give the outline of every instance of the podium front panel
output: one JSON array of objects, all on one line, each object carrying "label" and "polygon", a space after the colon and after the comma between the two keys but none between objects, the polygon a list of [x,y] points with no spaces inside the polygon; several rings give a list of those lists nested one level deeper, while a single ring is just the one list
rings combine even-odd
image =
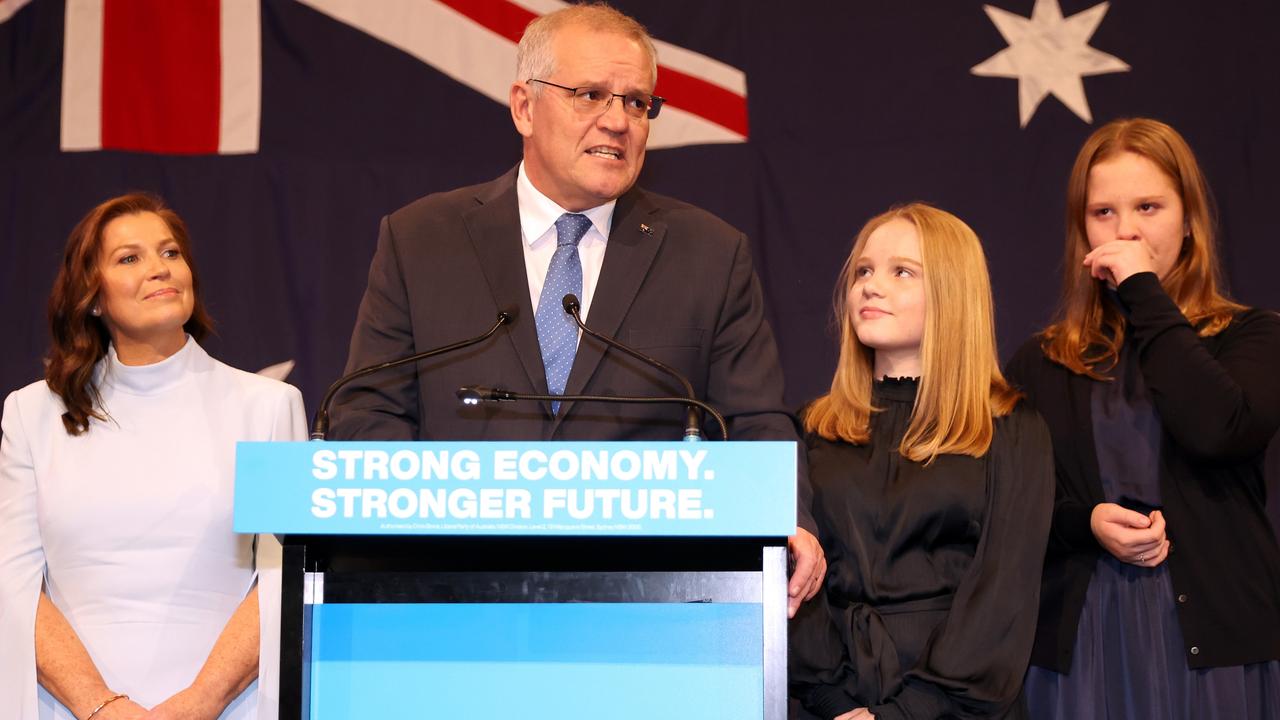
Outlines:
[{"label": "podium front panel", "polygon": [[528,720],[599,717],[633,720],[685,717],[763,718],[762,614],[757,603],[587,603],[325,604],[313,608],[310,715],[313,720],[342,720],[371,717],[476,718],[519,717]]},{"label": "podium front panel", "polygon": [[[687,717],[784,719],[786,704],[786,537],[795,526],[795,444],[781,443],[242,443],[238,455],[236,530],[281,533],[285,552],[281,672],[281,718],[309,720],[399,716],[452,718],[517,716],[525,719],[608,716],[622,718]],[[494,517],[508,512],[513,489],[535,497],[518,517]],[[491,501],[484,518],[484,491],[500,490],[504,499]],[[656,499],[660,507],[639,513],[640,503]],[[313,502],[318,489],[335,503]]]}]

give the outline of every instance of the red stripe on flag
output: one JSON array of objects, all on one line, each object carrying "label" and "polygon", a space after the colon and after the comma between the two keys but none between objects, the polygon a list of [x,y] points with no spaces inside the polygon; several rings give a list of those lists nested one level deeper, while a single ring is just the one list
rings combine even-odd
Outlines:
[{"label": "red stripe on flag", "polygon": [[[745,137],[748,133],[748,115],[746,98],[715,84],[694,76],[660,65],[659,70],[659,85],[655,92],[667,98],[671,105],[726,128]],[[527,24],[538,15],[507,0],[438,0],[443,4],[497,34],[518,43]]]},{"label": "red stripe on flag", "polygon": [[744,137],[748,136],[748,114],[746,98],[720,86],[670,68],[660,65],[658,86],[654,92],[658,95],[664,97],[674,106],[715,123]]},{"label": "red stripe on flag", "polygon": [[220,0],[108,0],[104,1],[102,83],[102,148],[174,154],[211,154],[219,151],[220,85]]},{"label": "red stripe on flag", "polygon": [[518,42],[529,22],[536,18],[537,14],[505,0],[438,0],[443,4],[512,42]]}]

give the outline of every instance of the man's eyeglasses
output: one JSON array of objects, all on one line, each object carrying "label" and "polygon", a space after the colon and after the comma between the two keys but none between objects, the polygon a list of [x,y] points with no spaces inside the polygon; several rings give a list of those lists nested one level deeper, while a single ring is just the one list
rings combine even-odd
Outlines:
[{"label": "man's eyeglasses", "polygon": [[606,89],[594,87],[568,87],[544,80],[530,78],[527,82],[543,84],[564,90],[572,93],[572,104],[575,111],[583,115],[599,115],[608,110],[614,98],[622,98],[624,112],[630,117],[638,119],[646,116],[650,119],[657,118],[665,99],[659,96],[640,93],[619,94],[610,92]]}]

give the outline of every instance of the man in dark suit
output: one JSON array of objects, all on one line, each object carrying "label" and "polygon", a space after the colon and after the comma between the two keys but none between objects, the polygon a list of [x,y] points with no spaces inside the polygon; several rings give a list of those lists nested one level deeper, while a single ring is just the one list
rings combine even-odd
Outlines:
[{"label": "man in dark suit", "polygon": [[[330,438],[399,439],[677,440],[685,413],[679,406],[568,402],[464,406],[454,397],[458,387],[478,383],[528,393],[664,396],[685,394],[675,379],[579,333],[560,303],[569,291],[581,298],[582,316],[592,328],[652,355],[689,377],[698,396],[724,413],[733,439],[797,440],[795,425],[784,404],[782,371],[744,235],[704,210],[633,187],[643,162],[650,122],[662,104],[652,93],[656,82],[656,53],[646,31],[632,19],[604,6],[573,6],[531,22],[518,48],[518,77],[510,92],[511,114],[524,140],[523,163],[496,181],[424,197],[384,219],[351,344],[348,371],[480,334],[504,310],[516,320],[484,343],[352,386],[334,409]],[[807,478],[802,469],[798,493],[800,526],[788,543],[797,565],[789,587],[791,611],[816,591],[827,565],[812,531]]]}]

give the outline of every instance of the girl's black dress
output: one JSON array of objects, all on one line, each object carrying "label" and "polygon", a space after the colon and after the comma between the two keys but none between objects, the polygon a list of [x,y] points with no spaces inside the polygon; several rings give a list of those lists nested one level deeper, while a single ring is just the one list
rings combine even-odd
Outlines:
[{"label": "girl's black dress", "polygon": [[822,593],[802,606],[790,627],[790,679],[792,696],[813,716],[828,719],[857,707],[869,707],[878,720],[1020,717],[1021,705],[1017,702],[1034,635],[1041,568],[1051,516],[1054,489],[1052,452],[1048,432],[1038,415],[1021,405],[1010,415],[996,420],[994,441],[986,456],[940,455],[929,467],[904,459],[897,450],[910,419],[917,387],[916,380],[888,380],[874,384],[873,405],[883,410],[872,415],[870,443],[861,446],[809,437],[808,448],[815,517],[830,567]]}]

